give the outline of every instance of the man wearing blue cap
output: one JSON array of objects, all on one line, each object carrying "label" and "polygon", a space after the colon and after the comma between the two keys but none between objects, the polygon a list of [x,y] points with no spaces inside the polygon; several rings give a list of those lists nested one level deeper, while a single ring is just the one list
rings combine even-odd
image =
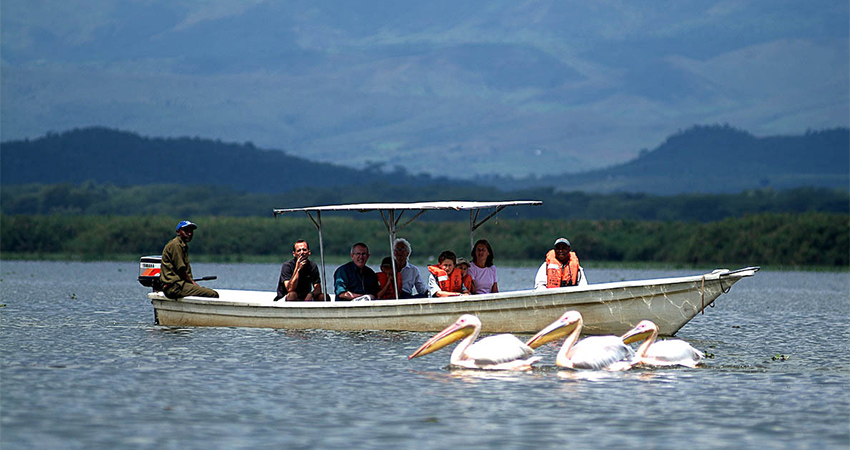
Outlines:
[{"label": "man wearing blue cap", "polygon": [[188,243],[192,240],[194,231],[197,225],[187,220],[179,222],[176,229],[177,236],[164,246],[162,255],[160,279],[163,285],[163,293],[169,298],[177,298],[189,296],[212,297],[219,297],[218,293],[214,290],[197,285],[193,278],[188,256]]}]

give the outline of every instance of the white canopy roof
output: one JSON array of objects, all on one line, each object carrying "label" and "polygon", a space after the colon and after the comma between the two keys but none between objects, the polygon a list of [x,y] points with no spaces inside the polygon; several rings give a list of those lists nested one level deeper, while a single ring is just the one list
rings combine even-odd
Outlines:
[{"label": "white canopy roof", "polygon": [[508,201],[490,202],[468,201],[435,201],[433,202],[395,203],[367,203],[353,204],[331,205],[294,208],[274,209],[275,215],[291,212],[334,211],[358,211],[363,212],[381,210],[469,210],[492,208],[503,208],[508,206],[527,205],[541,205],[543,201]]}]

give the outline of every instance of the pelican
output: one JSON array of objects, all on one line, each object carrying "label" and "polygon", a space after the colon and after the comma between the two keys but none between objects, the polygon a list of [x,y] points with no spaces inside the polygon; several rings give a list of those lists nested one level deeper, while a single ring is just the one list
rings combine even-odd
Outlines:
[{"label": "pelican", "polygon": [[567,337],[557,355],[556,366],[574,369],[585,369],[619,371],[631,369],[631,359],[634,355],[634,351],[628,346],[623,343],[622,339],[616,336],[594,336],[588,337],[576,343],[580,335],[583,325],[582,315],[576,311],[567,311],[557,320],[539,332],[526,342],[530,348],[536,348],[546,343],[559,339],[563,336]]},{"label": "pelican", "polygon": [[694,368],[699,364],[704,355],[698,350],[686,342],[679,339],[656,341],[658,334],[658,327],[653,321],[643,320],[632,329],[622,336],[623,342],[628,344],[640,341],[644,341],[638,348],[633,362],[653,366],[666,366],[679,365]]},{"label": "pelican", "polygon": [[453,342],[463,339],[452,352],[450,360],[450,365],[473,369],[500,370],[530,370],[533,363],[537,362],[541,358],[533,356],[534,350],[514,336],[509,334],[501,334],[487,337],[475,342],[481,331],[481,320],[474,315],[466,314],[459,317],[457,321],[431,338],[407,358],[410,359],[428,354],[440,349]]}]

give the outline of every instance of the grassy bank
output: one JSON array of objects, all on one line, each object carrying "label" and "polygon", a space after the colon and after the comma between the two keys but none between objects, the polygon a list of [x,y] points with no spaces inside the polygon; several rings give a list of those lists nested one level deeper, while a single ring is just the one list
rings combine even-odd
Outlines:
[{"label": "grassy bank", "polygon": [[[695,273],[706,272],[719,268],[738,269],[749,265],[744,263],[717,265],[674,263],[643,261],[593,261],[579,255],[582,260],[582,265],[586,270],[603,269],[683,270],[691,270]],[[108,262],[137,264],[142,255],[124,254],[103,255],[97,258],[84,257],[80,255],[63,253],[37,254],[33,253],[3,253],[0,257],[0,262],[29,261],[74,262]],[[261,255],[193,255],[191,259],[195,263],[246,264],[282,264],[287,256]],[[837,272],[850,273],[850,266],[792,265],[754,264],[760,266],[762,271],[772,271]],[[507,259],[497,261],[498,267],[527,268],[537,268],[543,260],[526,260]],[[351,260],[346,256],[336,256],[326,256],[326,264],[331,270]],[[414,259],[410,261],[424,270],[425,265],[436,263],[433,259]],[[370,266],[377,267],[380,261],[373,257],[368,261]],[[319,258],[317,253],[313,258],[318,264]],[[156,251],[149,254],[158,254]]]}]

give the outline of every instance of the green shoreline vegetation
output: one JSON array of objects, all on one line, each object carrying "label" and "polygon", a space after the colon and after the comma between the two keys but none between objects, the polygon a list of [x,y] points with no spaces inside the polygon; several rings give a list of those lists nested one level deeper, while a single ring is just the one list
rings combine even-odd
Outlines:
[{"label": "green shoreline vegetation", "polygon": [[[496,218],[478,229],[474,238],[486,238],[493,244],[497,265],[518,267],[536,266],[557,237],[568,236],[585,267],[688,268],[733,268],[755,265],[773,269],[836,270],[846,271],[850,265],[850,216],[846,214],[813,213],[761,213],[707,223],[691,222],[620,220],[556,220]],[[137,261],[140,256],[159,254],[167,241],[173,237],[175,224],[184,217],[158,216],[0,215],[0,260]],[[314,224],[305,216],[287,215],[279,218],[194,216],[190,218],[200,226],[190,247],[194,262],[279,263],[291,256],[291,244],[298,239],[307,239],[318,260],[318,237]],[[370,246],[373,261],[388,255],[389,244],[386,229],[380,220],[342,217],[323,217],[326,264],[340,264],[346,261],[352,242],[363,241]],[[397,234],[413,243],[412,261],[417,264],[430,263],[442,250],[451,249],[463,257],[468,257],[469,239],[467,221],[441,222],[419,220],[411,223]]]}]

